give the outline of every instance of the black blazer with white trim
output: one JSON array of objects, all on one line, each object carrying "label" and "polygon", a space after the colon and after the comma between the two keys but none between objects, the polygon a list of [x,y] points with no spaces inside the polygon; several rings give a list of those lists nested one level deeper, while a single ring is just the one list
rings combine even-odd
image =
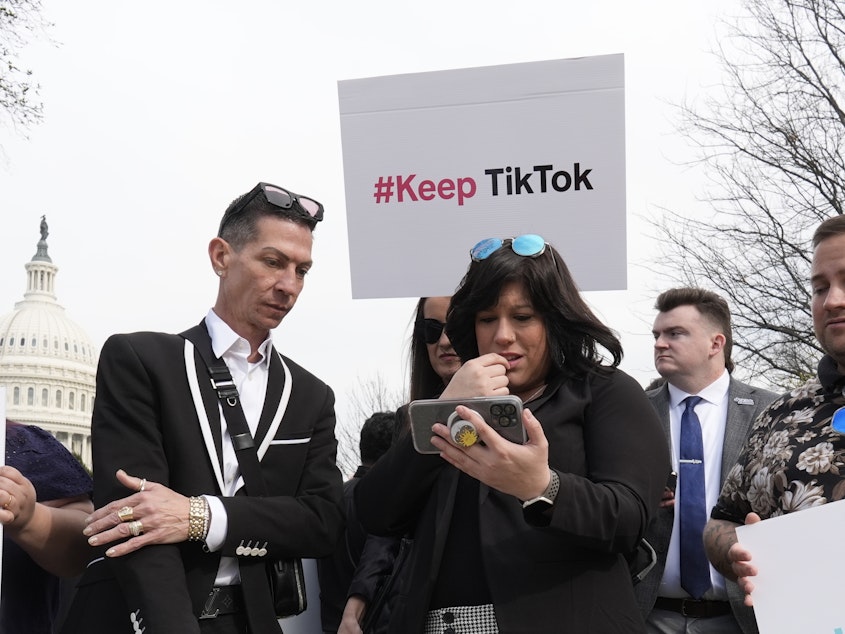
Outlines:
[{"label": "black blazer with white trim", "polygon": [[[208,553],[197,542],[149,546],[127,556],[91,565],[83,578],[63,632],[107,633],[144,630],[145,634],[199,631],[197,618],[212,587],[221,555],[237,557],[242,568],[283,557],[317,558],[331,553],[343,527],[342,478],[335,464],[336,452],[334,395],[327,385],[284,356],[275,353],[271,361],[266,400],[255,438],[262,472],[270,494],[265,499],[241,495],[222,499],[228,518],[227,536],[221,552]],[[187,496],[221,494],[221,440],[217,399],[204,364],[192,345],[179,335],[146,332],[111,336],[105,344],[100,357],[92,431],[95,488],[93,497],[97,507],[130,494],[115,478],[117,468],[166,486]],[[280,632],[275,620],[263,619],[259,632]]]}]

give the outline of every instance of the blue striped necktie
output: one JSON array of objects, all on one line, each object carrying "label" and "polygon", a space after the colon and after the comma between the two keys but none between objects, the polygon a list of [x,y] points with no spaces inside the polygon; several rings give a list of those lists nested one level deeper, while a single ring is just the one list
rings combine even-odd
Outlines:
[{"label": "blue striped necktie", "polygon": [[697,396],[691,396],[685,399],[686,406],[681,419],[679,475],[680,501],[681,586],[694,598],[699,600],[711,586],[709,563],[704,550],[702,534],[707,518],[702,434],[700,422],[694,408],[702,399]]}]

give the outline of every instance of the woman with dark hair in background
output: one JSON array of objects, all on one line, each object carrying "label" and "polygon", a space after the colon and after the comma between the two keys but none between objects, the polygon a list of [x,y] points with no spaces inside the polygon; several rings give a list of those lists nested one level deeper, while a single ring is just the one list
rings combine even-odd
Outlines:
[{"label": "woman with dark hair in background", "polygon": [[[381,587],[375,580],[387,583],[401,544],[400,537],[388,539],[370,536],[359,560],[341,618],[338,634],[360,634],[362,625],[369,626],[366,634],[379,634],[385,631],[396,594],[400,587],[400,571],[397,567],[393,578],[389,580],[389,587]],[[415,313],[410,349],[410,399],[437,398],[461,364],[444,330],[450,297],[424,297],[419,300]],[[396,413],[394,437],[398,437],[407,426],[407,407],[403,407]],[[347,524],[356,524],[353,510],[347,510]],[[325,630],[327,622],[333,626],[334,620],[326,618],[323,625]],[[402,548],[409,548],[411,543],[407,540]]]},{"label": "woman with dark hair in background", "polygon": [[644,632],[644,625],[635,601],[626,555],[634,550],[658,505],[669,468],[669,457],[657,416],[638,383],[617,368],[623,353],[617,337],[588,309],[559,253],[537,235],[481,241],[472,251],[472,263],[452,301],[445,330],[464,363],[440,398],[459,398],[516,394],[527,406],[522,417],[529,441],[521,446],[498,436],[473,409],[457,407],[460,417],[473,423],[482,442],[464,448],[452,443],[446,425],[434,424],[432,441],[440,456],[415,453],[410,433],[401,438],[358,486],[355,497],[361,522],[374,534],[414,534],[414,546],[406,563],[402,594],[391,614],[391,633],[529,633],[570,632],[603,634]]},{"label": "woman with dark hair in background", "polygon": [[451,378],[460,367],[461,362],[446,334],[444,328],[451,297],[423,297],[418,302],[411,341],[410,367],[410,400],[435,398],[440,395]]},{"label": "woman with dark hair in background", "polygon": [[91,478],[74,456],[48,432],[38,427],[23,425],[6,420],[5,466],[0,467],[0,522],[3,526],[2,599],[0,606],[0,633],[53,634],[59,607],[59,577],[72,577],[81,573],[90,557],[90,549],[82,533],[88,516],[94,509],[90,496],[93,488]]}]

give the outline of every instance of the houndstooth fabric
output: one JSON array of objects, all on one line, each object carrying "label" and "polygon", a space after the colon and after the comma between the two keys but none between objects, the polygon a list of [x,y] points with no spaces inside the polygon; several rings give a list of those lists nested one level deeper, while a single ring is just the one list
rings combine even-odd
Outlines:
[{"label": "houndstooth fabric", "polygon": [[491,604],[476,606],[463,606],[439,608],[428,612],[424,629],[424,634],[499,634],[494,608]]}]

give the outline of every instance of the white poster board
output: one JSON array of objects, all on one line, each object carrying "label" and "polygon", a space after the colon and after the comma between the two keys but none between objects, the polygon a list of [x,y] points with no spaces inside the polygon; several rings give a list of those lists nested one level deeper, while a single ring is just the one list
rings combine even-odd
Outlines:
[{"label": "white poster board", "polygon": [[845,558],[845,542],[842,538],[845,521],[845,502],[839,501],[736,528],[739,542],[749,550],[759,574],[753,580],[755,588],[752,594],[755,612],[760,634],[843,634],[845,630],[845,602],[842,597],[840,577]]},{"label": "white poster board", "polygon": [[451,295],[469,265],[469,249],[482,238],[505,238],[527,233],[539,233],[560,251],[582,290],[624,289],[627,284],[624,113],[624,58],[620,54],[339,81],[338,86],[353,298]]}]

